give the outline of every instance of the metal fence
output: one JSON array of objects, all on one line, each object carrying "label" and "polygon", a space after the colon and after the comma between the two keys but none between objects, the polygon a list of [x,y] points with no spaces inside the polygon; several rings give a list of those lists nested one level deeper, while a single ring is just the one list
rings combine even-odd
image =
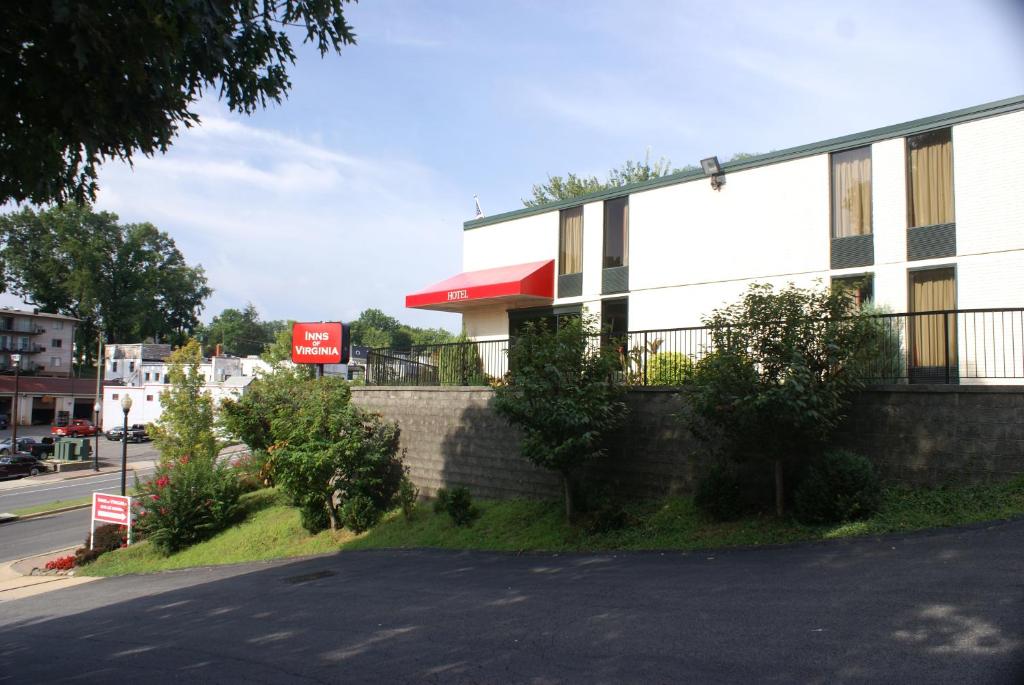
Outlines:
[{"label": "metal fence", "polygon": [[[870,383],[1024,383],[1024,308],[954,310],[872,315],[875,328],[866,365],[858,372]],[[509,339],[502,340],[414,346],[408,349],[376,348],[368,353],[366,383],[372,385],[490,385],[507,374]],[[694,365],[714,350],[714,331],[706,326],[674,329],[637,331],[618,336],[603,335],[599,341],[613,345],[620,357],[623,383],[644,386],[671,386],[683,384]]]}]

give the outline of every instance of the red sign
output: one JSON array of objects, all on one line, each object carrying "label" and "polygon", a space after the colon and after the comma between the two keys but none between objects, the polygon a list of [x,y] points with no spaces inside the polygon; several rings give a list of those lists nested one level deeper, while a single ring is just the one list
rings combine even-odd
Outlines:
[{"label": "red sign", "polygon": [[291,357],[293,362],[299,364],[334,364],[347,363],[349,355],[348,327],[338,322],[323,322],[319,323],[294,323],[292,331],[292,348]]},{"label": "red sign", "polygon": [[94,492],[93,503],[93,520],[123,525],[129,524],[131,498]]}]

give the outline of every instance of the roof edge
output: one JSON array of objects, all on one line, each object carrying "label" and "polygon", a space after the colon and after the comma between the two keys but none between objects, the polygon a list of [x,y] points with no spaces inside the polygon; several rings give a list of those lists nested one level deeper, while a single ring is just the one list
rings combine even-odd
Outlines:
[{"label": "roof edge", "polygon": [[[1024,109],[1024,94],[1013,97],[884,127],[792,147],[720,165],[725,173],[740,171],[859,146],[939,128],[1018,111]],[[597,201],[608,199],[705,178],[708,177],[700,170],[675,173],[650,180],[594,192],[567,200],[554,201],[543,205],[512,210],[488,217],[468,220],[463,223],[463,230],[470,230]]]}]

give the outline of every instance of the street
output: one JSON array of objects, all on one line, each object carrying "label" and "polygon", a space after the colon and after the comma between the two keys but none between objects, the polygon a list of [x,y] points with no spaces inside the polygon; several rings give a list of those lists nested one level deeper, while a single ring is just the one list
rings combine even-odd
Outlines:
[{"label": "street", "polygon": [[252,683],[288,682],[659,683],[977,683],[1019,685],[1024,677],[1024,544],[1024,521],[901,536],[774,548],[692,553],[578,554],[497,554],[422,550],[345,553],[287,562],[258,563],[108,579],[4,604],[0,616],[0,682],[118,681]]},{"label": "street", "polygon": [[0,563],[7,562],[31,556],[82,544],[88,535],[89,530],[90,512],[88,508],[13,522],[0,525]]}]

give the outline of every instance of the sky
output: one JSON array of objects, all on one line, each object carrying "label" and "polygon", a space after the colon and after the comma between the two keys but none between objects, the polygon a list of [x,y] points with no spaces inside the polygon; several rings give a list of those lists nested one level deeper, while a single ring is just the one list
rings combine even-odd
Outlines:
[{"label": "sky", "polygon": [[668,157],[675,167],[696,164],[701,158],[780,149],[1024,94],[1024,3],[1013,0],[778,2],[617,1],[365,0],[344,10],[359,43],[325,59],[310,47],[300,48],[289,99],[249,117],[231,113],[211,92],[196,106],[204,124],[180,134],[168,154],[103,166],[96,208],[116,212],[124,222],[149,221],[172,236],[190,263],[203,265],[214,292],[201,318],[252,302],[264,319],[352,320],[365,308],[376,307],[413,325],[460,329],[459,315],[404,309],[404,296],[461,271],[462,222],[473,217],[475,193],[488,216],[515,209],[547,175],[574,172],[602,177],[628,159]]}]

